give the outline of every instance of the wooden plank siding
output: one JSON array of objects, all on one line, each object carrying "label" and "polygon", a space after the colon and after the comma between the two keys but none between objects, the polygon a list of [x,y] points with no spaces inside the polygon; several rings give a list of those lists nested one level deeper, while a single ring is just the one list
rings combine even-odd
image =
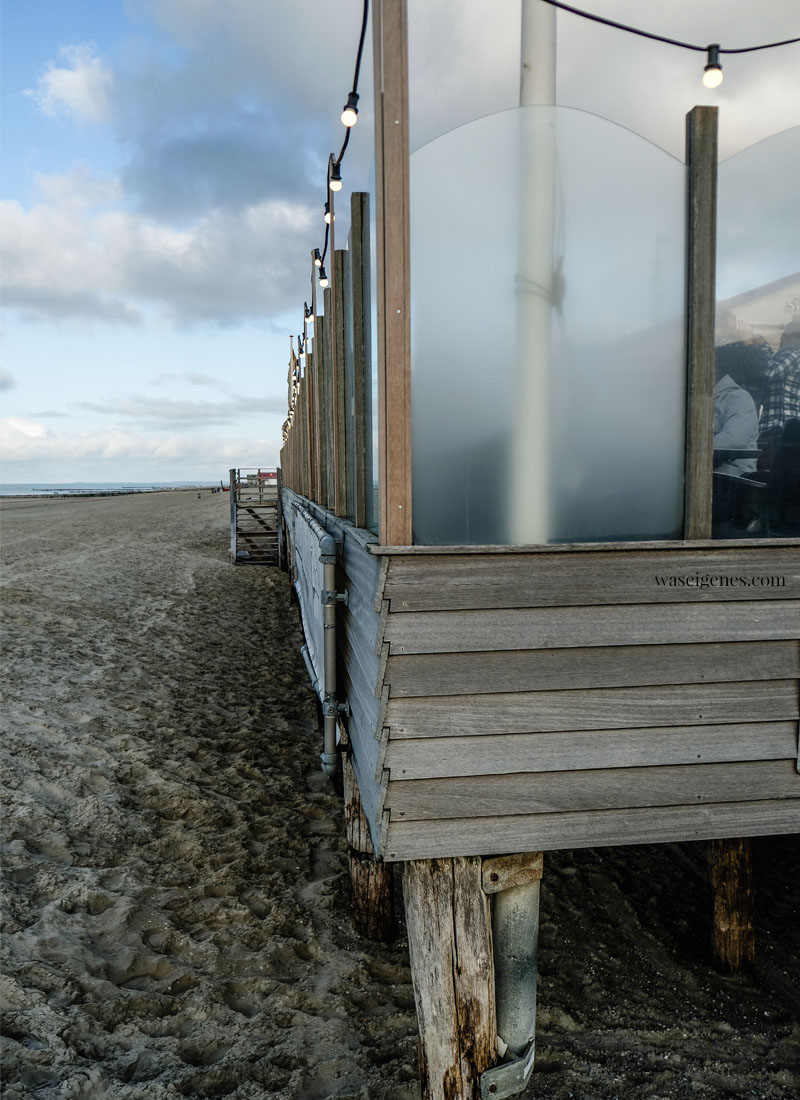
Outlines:
[{"label": "wooden plank siding", "polygon": [[392,653],[421,653],[490,650],[513,650],[636,644],[641,645],[671,643],[796,639],[800,620],[800,600],[768,601],[749,600],[714,604],[705,602],[659,605],[631,605],[553,608],[522,608],[472,611],[415,613],[389,616],[385,635]]},{"label": "wooden plank siding", "polygon": [[425,568],[420,570],[416,556],[394,557],[384,593],[392,611],[413,612],[625,604],[684,603],[688,600],[708,602],[800,598],[800,546],[770,546],[755,550],[693,550],[686,552],[637,551],[566,555],[498,555],[489,573],[481,556],[444,554],[425,558]]},{"label": "wooden plank siding", "polygon": [[748,544],[694,545],[565,548],[390,550],[384,587],[388,742],[383,763],[389,775],[384,806],[389,815],[384,859],[399,860],[582,846],[779,833],[800,830],[800,776],[797,769],[800,665],[800,547],[794,542]]},{"label": "wooden plank siding", "polygon": [[[386,743],[384,717],[387,693],[382,684],[385,656],[382,647],[382,608],[378,592],[385,574],[382,561],[368,552],[367,547],[375,536],[335,517],[332,513],[311,501],[302,499],[289,490],[284,490],[283,508],[288,516],[293,501],[302,505],[338,541],[336,591],[347,593],[347,602],[337,604],[337,642],[339,654],[337,673],[340,700],[349,702],[349,713],[342,719],[346,726],[352,761],[358,784],[365,815],[369,824],[374,848],[379,851],[382,845],[383,807],[386,780],[383,764]],[[295,560],[299,548],[294,546],[289,560]],[[301,563],[294,566],[296,571],[303,572]]]},{"label": "wooden plank siding", "polygon": [[[716,838],[800,831],[798,728],[800,705],[800,545],[791,543],[599,548],[580,554],[561,549],[458,548],[381,552],[372,535],[336,518],[317,504],[303,503],[340,543],[338,589],[348,589],[348,602],[338,605],[340,684],[351,709],[346,721],[357,780],[377,856],[392,861],[496,854],[567,847]],[[746,578],[726,586],[655,585],[654,576]],[[781,577],[781,584],[761,585],[762,577]]]},{"label": "wooden plank siding", "polygon": [[651,808],[529,815],[503,815],[481,819],[466,818],[432,822],[391,822],[382,855],[388,861],[436,858],[446,851],[455,856],[471,854],[477,845],[485,855],[535,850],[677,842],[743,836],[764,836],[800,832],[800,799],[768,800],[757,802],[677,805],[656,810]]}]

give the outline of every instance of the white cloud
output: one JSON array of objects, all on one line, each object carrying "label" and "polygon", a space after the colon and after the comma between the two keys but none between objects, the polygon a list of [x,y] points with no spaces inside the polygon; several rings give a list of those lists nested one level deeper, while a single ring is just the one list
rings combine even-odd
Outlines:
[{"label": "white cloud", "polygon": [[175,382],[184,382],[194,386],[205,386],[218,388],[227,391],[229,388],[227,384],[208,374],[194,371],[185,371],[181,372],[162,372],[152,381],[155,386]]},{"label": "white cloud", "polygon": [[45,439],[48,435],[48,429],[40,423],[25,418],[11,417],[0,421],[0,447],[5,453],[9,447],[13,452],[14,446],[25,445],[30,441],[37,441]]},{"label": "white cloud", "polygon": [[239,417],[285,412],[285,401],[278,398],[260,398],[237,396],[221,401],[196,401],[168,399],[135,394],[130,397],[101,402],[89,401],[80,402],[79,407],[91,412],[161,423],[168,426],[180,423],[196,425],[201,424],[229,424]]},{"label": "white cloud", "polygon": [[160,476],[166,479],[190,479],[197,470],[208,472],[218,469],[221,477],[231,466],[262,465],[274,464],[277,458],[277,428],[270,438],[240,435],[233,439],[183,431],[169,433],[141,434],[116,425],[99,430],[79,432],[57,432],[33,421],[10,418],[0,422],[0,448],[3,454],[5,481],[28,480],[32,476],[45,481],[49,471],[57,481],[79,480],[83,476],[95,480],[116,480],[127,477],[139,480]]},{"label": "white cloud", "polygon": [[286,200],[267,200],[236,210],[212,209],[181,228],[171,227],[139,212],[121,209],[95,209],[89,204],[93,197],[115,195],[115,181],[91,180],[83,171],[40,180],[40,189],[49,199],[26,209],[16,201],[0,202],[0,228],[4,242],[4,295],[6,304],[31,318],[52,321],[68,318],[91,319],[136,324],[150,308],[175,325],[208,322],[232,324],[244,319],[264,318],[295,304],[297,271],[311,238],[312,213],[306,206]]},{"label": "white cloud", "polygon": [[42,112],[50,118],[69,117],[79,122],[99,123],[107,120],[110,114],[113,73],[89,44],[62,46],[60,53],[67,63],[67,67],[57,67],[52,61],[40,77],[36,88],[28,91]]}]

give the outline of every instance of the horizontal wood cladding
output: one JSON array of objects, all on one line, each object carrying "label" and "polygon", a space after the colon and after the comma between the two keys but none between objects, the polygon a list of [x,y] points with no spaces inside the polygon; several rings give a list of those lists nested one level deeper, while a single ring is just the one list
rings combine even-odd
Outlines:
[{"label": "horizontal wood cladding", "polygon": [[636,769],[624,768],[568,772],[528,773],[427,780],[390,782],[385,805],[391,810],[391,819],[429,821],[473,816],[478,817],[670,806],[683,803],[711,803],[795,799],[800,806],[800,777],[793,760],[786,760],[664,766]]},{"label": "horizontal wood cladding", "polygon": [[798,718],[798,686],[795,680],[775,681],[752,681],[647,687],[451,696],[389,700],[386,719],[392,738],[452,737],[467,738],[475,735],[678,725],[742,721],[754,722]]},{"label": "horizontal wood cladding", "polygon": [[456,776],[471,776],[528,772],[561,772],[599,768],[612,768],[757,760],[792,759],[797,753],[798,721],[785,721],[693,726],[684,726],[519,735],[474,736],[464,751],[454,752],[453,739],[431,737],[414,740],[391,740],[384,759],[392,780],[445,779]]},{"label": "horizontal wood cladding", "polygon": [[763,836],[800,832],[800,798],[739,803],[683,804],[669,807],[526,815],[501,815],[488,818],[471,816],[471,807],[464,806],[464,817],[450,820],[394,822],[390,824],[383,857],[391,861],[417,859],[480,854],[487,855],[566,848],[660,843],[730,837]]},{"label": "horizontal wood cladding", "polygon": [[568,606],[641,603],[650,604],[681,602],[800,598],[800,547],[774,547],[718,550],[601,552],[590,554],[443,555],[391,557],[385,592],[393,611],[415,611]]},{"label": "horizontal wood cladding", "polygon": [[496,693],[577,688],[635,686],[751,679],[800,678],[800,645],[792,641],[773,642],[595,647],[587,648],[403,655],[389,657],[386,678],[392,697]]},{"label": "horizontal wood cladding", "polygon": [[695,603],[651,605],[634,605],[415,612],[388,615],[384,636],[392,654],[513,650],[602,646],[797,639],[800,616],[800,600],[752,600],[721,603]]}]

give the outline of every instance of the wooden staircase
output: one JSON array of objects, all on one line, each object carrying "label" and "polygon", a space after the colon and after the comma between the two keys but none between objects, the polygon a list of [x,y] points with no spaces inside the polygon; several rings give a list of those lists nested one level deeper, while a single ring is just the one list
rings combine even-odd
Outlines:
[{"label": "wooden staircase", "polygon": [[236,565],[255,564],[277,565],[280,500],[280,482],[279,471],[275,468],[235,469],[230,471],[231,541],[230,551],[232,563]]}]

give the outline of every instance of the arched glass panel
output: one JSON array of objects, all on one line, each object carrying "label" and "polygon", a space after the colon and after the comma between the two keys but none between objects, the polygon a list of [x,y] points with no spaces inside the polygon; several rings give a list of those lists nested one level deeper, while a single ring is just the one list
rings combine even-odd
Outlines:
[{"label": "arched glass panel", "polygon": [[680,538],[682,514],[685,380],[685,166],[651,143],[601,118],[569,109],[530,106],[481,118],[446,134],[411,154],[412,411],[414,536],[417,543],[488,543]]}]

